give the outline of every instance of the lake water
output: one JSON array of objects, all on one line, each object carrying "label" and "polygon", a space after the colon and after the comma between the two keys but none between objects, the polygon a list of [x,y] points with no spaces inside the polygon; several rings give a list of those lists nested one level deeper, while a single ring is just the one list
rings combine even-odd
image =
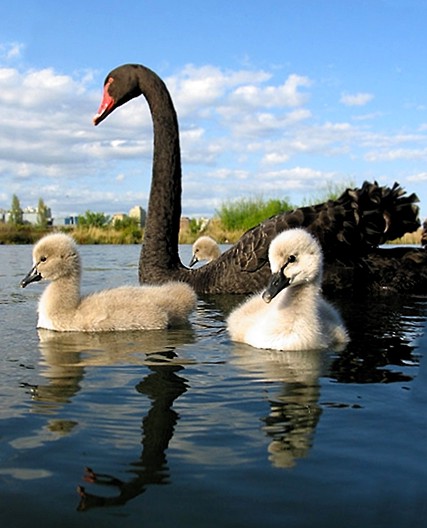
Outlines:
[{"label": "lake water", "polygon": [[[31,246],[0,246],[0,305],[2,325],[0,331],[0,524],[2,528],[34,527],[217,527],[340,527],[421,527],[427,524],[427,297],[348,299],[334,299],[347,324],[352,341],[343,352],[269,352],[231,343],[223,323],[227,313],[241,298],[234,296],[201,297],[189,327],[180,330],[90,335],[39,332],[35,329],[37,300],[45,285],[41,282],[20,290],[19,283],[31,266]],[[138,246],[81,246],[84,269],[83,292],[137,282]],[[191,246],[180,247],[184,263],[190,260]],[[88,497],[82,501],[77,487],[84,487]]]}]

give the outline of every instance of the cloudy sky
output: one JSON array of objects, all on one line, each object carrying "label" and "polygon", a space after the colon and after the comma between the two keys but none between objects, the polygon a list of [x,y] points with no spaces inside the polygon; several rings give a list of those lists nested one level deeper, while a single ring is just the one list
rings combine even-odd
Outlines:
[{"label": "cloudy sky", "polygon": [[366,179],[388,184],[398,181],[409,192],[416,192],[421,200],[421,217],[427,216],[427,2],[423,0],[142,0],[75,0],[71,3],[48,0],[20,0],[3,9],[0,31],[0,208],[8,209],[15,193],[23,206],[36,206],[40,196],[52,210],[53,216],[83,213],[88,210],[106,213],[126,212],[136,204],[146,207],[151,175],[152,124],[142,97],[117,110],[96,128],[91,123],[100,103],[103,82],[108,72],[122,63],[137,62],[152,68],[166,81],[175,103],[180,123],[183,170],[183,215],[211,217],[223,202],[244,197],[285,198],[297,205],[324,195],[325,189],[338,185],[359,185]]}]

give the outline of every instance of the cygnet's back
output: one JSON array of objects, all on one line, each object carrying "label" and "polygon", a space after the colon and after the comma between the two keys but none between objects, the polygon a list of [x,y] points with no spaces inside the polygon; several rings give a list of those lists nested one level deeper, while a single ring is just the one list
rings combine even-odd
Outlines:
[{"label": "cygnet's back", "polygon": [[190,267],[194,266],[197,262],[204,261],[208,263],[216,259],[221,255],[221,251],[216,241],[212,238],[208,236],[200,236],[194,243],[192,247],[192,256],[191,260],[189,264]]},{"label": "cygnet's back", "polygon": [[21,283],[22,287],[42,279],[51,281],[41,296],[38,308],[39,317],[37,327],[60,331],[81,331],[86,332],[161,329],[187,321],[189,315],[196,305],[196,294],[189,285],[179,282],[172,282],[157,286],[123,286],[94,293],[81,297],[80,290],[81,264],[77,246],[72,238],[62,233],[56,233],[42,238],[33,249],[33,268]]},{"label": "cygnet's back", "polygon": [[322,252],[319,244],[307,231],[298,228],[285,231],[278,235],[272,242],[269,249],[269,258],[272,275],[265,291],[251,297],[231,313],[227,321],[229,332],[232,340],[244,342],[258,348],[285,350],[317,349],[347,343],[348,336],[339,314],[322,296],[320,290],[322,275]]}]

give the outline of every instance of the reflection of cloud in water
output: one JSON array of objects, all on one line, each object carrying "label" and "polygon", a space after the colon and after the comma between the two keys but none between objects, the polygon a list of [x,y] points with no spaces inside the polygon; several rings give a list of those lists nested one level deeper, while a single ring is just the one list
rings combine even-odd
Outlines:
[{"label": "reflection of cloud in water", "polygon": [[295,465],[296,460],[306,456],[311,446],[313,434],[321,413],[321,409],[318,402],[320,393],[319,376],[327,371],[328,359],[328,351],[277,351],[256,349],[249,346],[238,344],[234,349],[232,363],[244,370],[250,377],[262,382],[272,383],[268,397],[270,412],[263,420],[265,424],[263,429],[271,440],[268,449],[270,462],[276,467],[286,468]]},{"label": "reflection of cloud in water", "polygon": [[10,476],[16,479],[21,480],[37,480],[43,478],[51,477],[52,473],[43,469],[15,468],[4,468],[0,470],[0,475]]},{"label": "reflection of cloud in water", "polygon": [[65,420],[48,420],[45,426],[37,431],[33,431],[27,436],[21,436],[10,441],[11,446],[16,449],[32,449],[37,448],[48,442],[59,440],[64,436],[70,434],[77,425],[77,421]]}]

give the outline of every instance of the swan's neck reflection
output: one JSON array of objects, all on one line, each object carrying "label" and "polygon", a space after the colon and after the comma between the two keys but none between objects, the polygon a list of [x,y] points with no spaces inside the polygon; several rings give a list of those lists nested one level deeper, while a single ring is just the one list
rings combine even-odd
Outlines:
[{"label": "swan's neck reflection", "polygon": [[44,369],[43,374],[48,383],[38,385],[34,399],[34,405],[41,412],[46,412],[46,407],[52,410],[67,403],[79,391],[87,369],[115,364],[140,365],[148,374],[136,385],[136,391],[150,400],[150,408],[142,420],[142,451],[139,458],[129,463],[130,479],[125,481],[116,477],[96,472],[89,468],[86,469],[85,480],[88,484],[112,486],[119,491],[115,496],[105,496],[87,492],[84,487],[79,486],[80,502],[77,508],[81,511],[94,507],[120,505],[144,492],[148,484],[166,484],[170,478],[166,458],[166,450],[173,435],[179,416],[172,407],[175,400],[187,390],[187,381],[177,373],[184,369],[177,361],[176,346],[194,341],[193,331],[189,328],[174,331],[130,332],[98,334],[62,333],[47,331],[39,331],[40,349]]},{"label": "swan's neck reflection", "polygon": [[150,410],[142,421],[142,450],[140,458],[130,463],[131,471],[135,476],[126,482],[111,476],[99,474],[88,468],[86,471],[85,480],[90,483],[111,485],[118,489],[118,495],[111,497],[88,493],[84,487],[79,486],[80,501],[78,507],[78,511],[84,511],[94,507],[116,506],[123,504],[144,492],[149,484],[167,484],[169,479],[169,471],[167,464],[165,452],[173,435],[174,429],[179,417],[172,407],[175,400],[187,390],[186,380],[176,374],[184,367],[174,366],[161,366],[159,367],[150,367],[151,373],[147,376],[137,385],[136,390],[149,397],[152,402]]}]

